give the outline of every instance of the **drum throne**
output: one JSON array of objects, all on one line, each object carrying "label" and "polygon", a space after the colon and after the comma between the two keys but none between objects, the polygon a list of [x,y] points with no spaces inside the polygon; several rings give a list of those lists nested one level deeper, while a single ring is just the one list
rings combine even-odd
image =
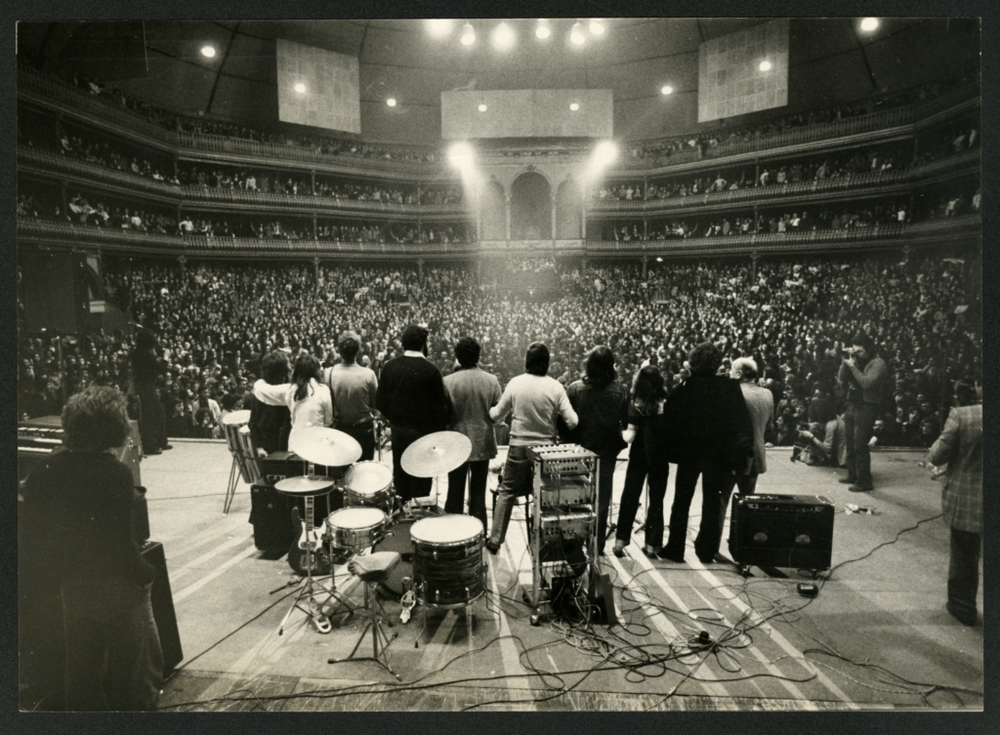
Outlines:
[{"label": "drum throne", "polygon": [[[388,664],[387,646],[399,635],[394,631],[390,637],[383,629],[383,619],[387,627],[393,627],[388,619],[377,594],[376,589],[399,563],[401,558],[399,552],[385,551],[356,557],[349,562],[347,569],[365,584],[365,606],[371,616],[350,654],[344,658],[332,658],[327,661],[332,664],[348,661],[373,661],[391,673],[397,680],[401,680]],[[370,628],[372,632],[373,655],[369,657],[354,657]]]}]

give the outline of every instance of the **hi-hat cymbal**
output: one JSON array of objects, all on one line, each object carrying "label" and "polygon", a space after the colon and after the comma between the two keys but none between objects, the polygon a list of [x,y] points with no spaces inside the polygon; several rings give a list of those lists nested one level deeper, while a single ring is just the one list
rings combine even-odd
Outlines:
[{"label": "hi-hat cymbal", "polygon": [[471,454],[472,447],[469,438],[459,432],[449,431],[442,431],[426,435],[413,442],[405,451],[401,458],[401,467],[408,474],[414,477],[434,477],[447,473],[463,464]]},{"label": "hi-hat cymbal", "polygon": [[247,424],[250,418],[251,411],[244,409],[228,413],[221,419],[221,423],[229,425],[240,425]]},{"label": "hi-hat cymbal", "polygon": [[331,491],[335,483],[333,479],[325,476],[305,475],[285,478],[277,482],[274,487],[278,491],[282,493],[296,496],[319,495],[325,495]]},{"label": "hi-hat cymbal", "polygon": [[323,427],[311,427],[298,432],[290,439],[288,449],[309,462],[330,467],[341,467],[350,465],[360,459],[362,452],[360,444],[352,436],[340,431]]}]

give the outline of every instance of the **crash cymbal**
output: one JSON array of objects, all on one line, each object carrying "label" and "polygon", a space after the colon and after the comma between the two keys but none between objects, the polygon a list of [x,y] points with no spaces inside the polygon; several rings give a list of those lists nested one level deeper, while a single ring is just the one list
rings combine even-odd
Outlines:
[{"label": "crash cymbal", "polygon": [[469,438],[459,432],[449,431],[442,431],[426,435],[415,441],[406,449],[401,458],[402,469],[408,474],[414,477],[434,477],[447,473],[463,464],[471,454],[472,447]]},{"label": "crash cymbal", "polygon": [[277,482],[274,487],[278,491],[282,493],[297,496],[324,495],[330,492],[336,483],[332,478],[314,475],[305,475],[285,478]]},{"label": "crash cymbal", "polygon": [[248,423],[250,418],[251,413],[250,410],[239,410],[228,413],[221,419],[221,423],[228,425],[243,425]]},{"label": "crash cymbal", "polygon": [[294,437],[290,439],[288,449],[309,462],[330,467],[341,467],[350,465],[360,459],[362,452],[360,445],[354,438],[343,432],[323,427],[312,427],[295,433]]}]

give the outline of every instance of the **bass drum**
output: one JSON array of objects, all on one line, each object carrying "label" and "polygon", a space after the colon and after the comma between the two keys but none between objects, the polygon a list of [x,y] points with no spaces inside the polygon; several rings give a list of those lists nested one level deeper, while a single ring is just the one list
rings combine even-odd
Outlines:
[{"label": "bass drum", "polygon": [[400,553],[401,561],[388,574],[385,580],[380,584],[379,591],[386,598],[399,601],[404,593],[403,584],[403,579],[408,576],[412,581],[413,573],[413,545],[411,539],[411,528],[416,520],[408,519],[397,522],[385,531],[385,535],[372,546],[372,552],[392,551]]}]

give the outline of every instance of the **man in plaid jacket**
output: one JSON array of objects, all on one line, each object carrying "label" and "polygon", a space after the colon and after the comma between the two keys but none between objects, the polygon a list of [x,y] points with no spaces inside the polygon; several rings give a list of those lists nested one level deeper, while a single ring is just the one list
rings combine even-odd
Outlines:
[{"label": "man in plaid jacket", "polygon": [[979,579],[978,571],[982,540],[982,487],[983,483],[982,462],[982,405],[978,402],[975,390],[966,383],[960,382],[955,385],[956,407],[952,409],[941,434],[929,450],[928,461],[934,465],[947,464],[942,500],[945,519],[951,527],[951,545],[948,582],[948,599],[946,607],[952,615],[965,625],[974,625],[978,618],[976,601]]}]

